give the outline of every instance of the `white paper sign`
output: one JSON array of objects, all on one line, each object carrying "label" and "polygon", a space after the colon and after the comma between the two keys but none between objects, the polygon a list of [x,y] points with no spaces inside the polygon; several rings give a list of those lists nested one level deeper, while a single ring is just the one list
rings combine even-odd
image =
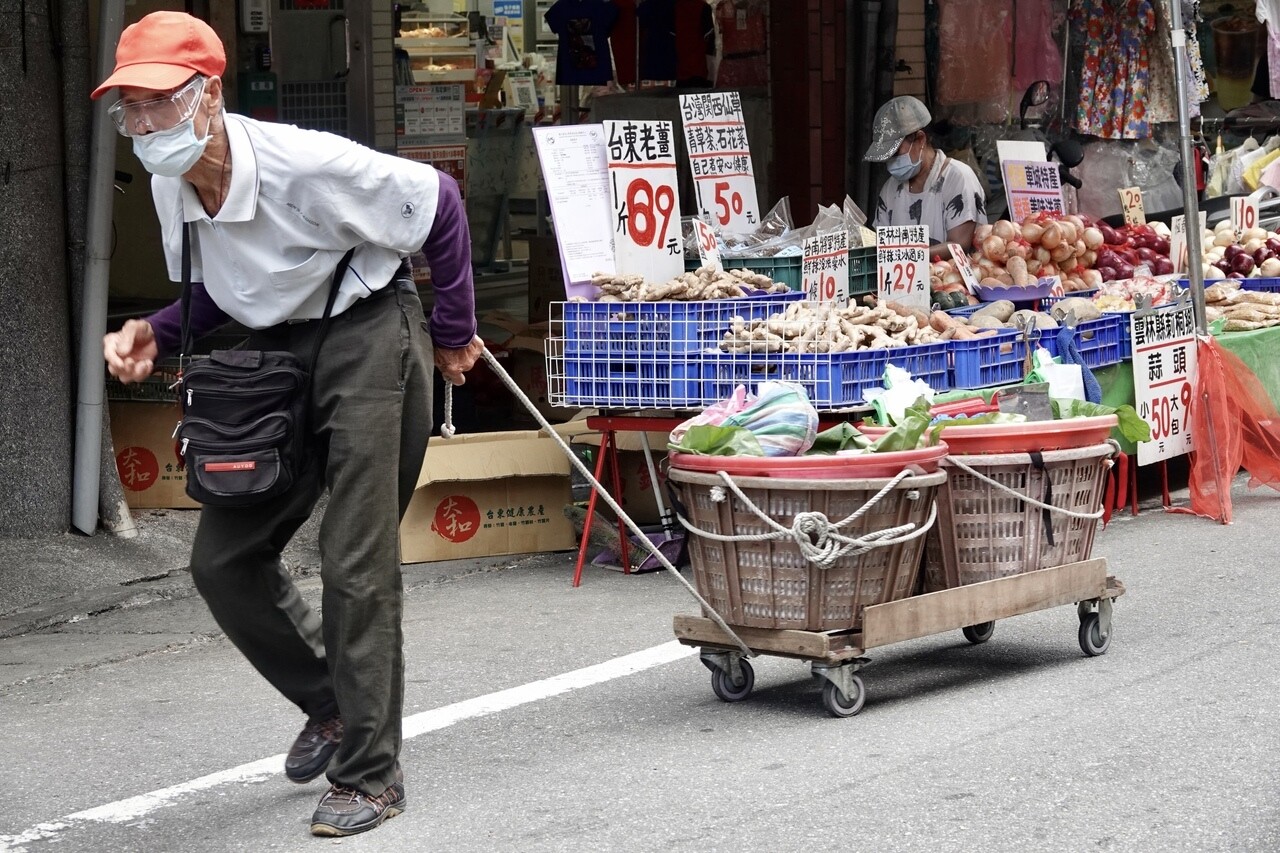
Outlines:
[{"label": "white paper sign", "polygon": [[535,127],[533,133],[548,195],[566,283],[566,296],[593,296],[597,291],[589,281],[595,272],[616,273],[613,240],[613,212],[611,208],[604,129],[600,124],[580,125]]},{"label": "white paper sign", "polygon": [[676,165],[676,146],[671,123],[666,121],[604,121],[604,128],[608,162],[610,199],[612,208],[616,268],[619,273],[643,275],[648,282],[664,283],[684,273]]},{"label": "white paper sign", "polygon": [[396,88],[396,98],[403,112],[403,122],[397,144],[425,144],[466,143],[464,86],[457,84],[436,84],[420,86],[402,86]]},{"label": "white paper sign", "polygon": [[[1186,236],[1186,216],[1181,214],[1173,216],[1171,221],[1170,252],[1171,261],[1175,272],[1184,273],[1189,270],[1189,261]],[[1207,215],[1206,211],[1199,211],[1200,228],[1202,235],[1207,225]]]},{"label": "white paper sign", "polygon": [[717,239],[714,229],[700,218],[694,218],[693,222],[700,261],[700,266],[713,268],[717,271],[723,271],[722,259],[719,252]]},{"label": "white paper sign", "polygon": [[1138,443],[1138,465],[1144,465],[1186,454],[1194,449],[1189,417],[1192,406],[1198,365],[1193,308],[1189,303],[1184,306],[1157,309],[1141,316],[1136,313],[1130,317],[1136,409],[1151,428],[1151,441]]},{"label": "white paper sign", "polygon": [[833,302],[842,306],[847,305],[849,297],[849,239],[847,230],[840,230],[805,239],[803,249],[804,253],[802,262],[803,288],[811,302]]},{"label": "white paper sign", "polygon": [[969,292],[976,295],[980,283],[973,270],[970,258],[961,245],[956,243],[947,243],[954,264]]},{"label": "white paper sign", "polygon": [[1126,225],[1141,225],[1146,224],[1146,219],[1142,192],[1139,187],[1129,187],[1118,190],[1122,208],[1124,219]]},{"label": "white paper sign", "polygon": [[929,242],[929,226],[914,226],[877,227],[877,265],[879,298],[928,311],[930,307],[928,246]]},{"label": "white paper sign", "polygon": [[533,73],[528,71],[508,71],[506,77],[506,84],[508,88],[509,106],[527,111],[536,110],[538,106],[536,84]]},{"label": "white paper sign", "polygon": [[709,217],[725,233],[744,234],[757,230],[760,219],[751,155],[738,92],[717,92],[680,96],[683,131],[700,213]]},{"label": "white paper sign", "polygon": [[1238,236],[1252,228],[1257,227],[1259,218],[1258,206],[1255,200],[1248,196],[1238,196],[1232,198],[1230,208],[1232,224]]}]

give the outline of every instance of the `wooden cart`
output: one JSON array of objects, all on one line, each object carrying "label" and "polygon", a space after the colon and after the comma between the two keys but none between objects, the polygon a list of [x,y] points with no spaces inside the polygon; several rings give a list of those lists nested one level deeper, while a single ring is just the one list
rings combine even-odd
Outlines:
[{"label": "wooden cart", "polygon": [[[980,644],[991,638],[997,620],[1073,603],[1077,604],[1080,622],[1078,641],[1087,656],[1103,655],[1111,644],[1112,602],[1126,591],[1122,583],[1108,574],[1106,559],[1091,559],[866,607],[862,612],[861,630],[817,632],[733,627],[736,633],[754,653],[793,658],[811,662],[813,675],[824,679],[823,704],[834,717],[849,717],[859,712],[865,700],[865,690],[858,671],[870,661],[863,654],[873,648],[959,629],[970,642]],[[725,702],[741,701],[749,695],[755,682],[751,665],[738,644],[709,618],[681,615],[674,619],[675,634],[682,644],[701,647],[701,662],[711,670],[712,690]]]}]

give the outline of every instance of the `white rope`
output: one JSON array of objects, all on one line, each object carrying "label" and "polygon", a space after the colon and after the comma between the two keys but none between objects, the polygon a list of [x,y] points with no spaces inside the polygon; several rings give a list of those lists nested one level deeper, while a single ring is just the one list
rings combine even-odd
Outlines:
[{"label": "white rope", "polygon": [[954,457],[950,457],[945,463],[957,467],[974,477],[1032,506],[1078,519],[1091,520],[1101,518],[1104,513],[1104,508],[1092,513],[1083,513],[1062,508],[1038,501],[979,472]]},{"label": "white rope", "polygon": [[[758,654],[750,648],[670,561],[650,540],[647,534],[632,520],[558,433],[538,410],[490,351],[485,347],[482,355],[493,371],[518,400],[522,402],[548,436],[557,442],[574,467],[588,480],[599,496],[638,539],[636,545],[647,552],[685,587],[717,625],[742,651],[746,657],[754,657]],[[448,399],[446,395],[446,420],[448,420]]]},{"label": "white rope", "polygon": [[911,523],[884,530],[869,532],[856,537],[838,532],[859,519],[914,472],[905,469],[894,477],[875,495],[849,516],[834,524],[822,512],[801,512],[794,516],[790,527],[784,526],[766,514],[747,497],[727,473],[717,472],[741,503],[773,531],[768,533],[727,535],[701,530],[680,515],[679,522],[693,534],[717,541],[730,542],[793,540],[805,558],[821,570],[829,569],[845,556],[857,556],[876,548],[887,547],[912,541],[931,529],[936,519],[936,502],[931,502],[929,517],[922,526]]},{"label": "white rope", "polygon": [[453,423],[453,383],[446,379],[444,384],[445,388],[444,407],[444,422],[440,428],[440,433],[443,438],[450,439],[456,435],[456,430]]}]

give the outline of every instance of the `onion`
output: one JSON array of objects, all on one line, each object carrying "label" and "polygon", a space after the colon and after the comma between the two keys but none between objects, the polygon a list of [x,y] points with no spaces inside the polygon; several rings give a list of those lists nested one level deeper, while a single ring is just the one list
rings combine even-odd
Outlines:
[{"label": "onion", "polygon": [[1124,280],[1131,279],[1134,273],[1134,266],[1126,262],[1120,264],[1115,268],[1115,272],[1118,279]]},{"label": "onion", "polygon": [[1096,229],[1102,234],[1105,244],[1110,245],[1118,245],[1122,243],[1123,239],[1117,230],[1105,222],[1099,222]]},{"label": "onion", "polygon": [[1084,220],[1081,216],[1072,214],[1064,217],[1064,221],[1069,223],[1077,229],[1077,231],[1082,231],[1087,227]]},{"label": "onion", "polygon": [[982,223],[975,227],[973,240],[975,249],[979,248],[984,240],[993,233],[993,227],[988,223]]},{"label": "onion", "polygon": [[1211,280],[1220,280],[1224,278],[1223,272],[1215,266],[1211,265],[1205,268],[1203,272],[1203,277],[1206,281]]},{"label": "onion", "polygon": [[1062,235],[1062,241],[1073,245],[1079,236],[1078,229],[1068,221],[1056,223]]},{"label": "onion", "polygon": [[1213,242],[1214,245],[1224,247],[1234,245],[1236,241],[1234,233],[1229,231],[1218,231]]},{"label": "onion", "polygon": [[1026,264],[1027,270],[1030,275],[1037,275],[1042,265],[1040,261],[1033,258],[1027,260]]},{"label": "onion", "polygon": [[1042,265],[1038,273],[1038,277],[1045,277],[1054,276],[1059,274],[1059,269],[1054,264],[1051,263]]},{"label": "onion", "polygon": [[1059,266],[1062,272],[1067,273],[1077,270],[1079,266],[1077,259],[1071,256],[1061,262]]},{"label": "onion", "polygon": [[1250,255],[1255,254],[1259,248],[1263,247],[1266,243],[1262,240],[1257,238],[1251,238],[1243,243],[1243,250]]},{"label": "onion", "polygon": [[1085,268],[1091,268],[1096,266],[1097,258],[1097,253],[1093,251],[1087,250],[1079,257],[1080,264]]},{"label": "onion", "polygon": [[1087,249],[1096,251],[1104,242],[1102,232],[1095,228],[1086,228],[1083,233],[1083,240]]},{"label": "onion", "polygon": [[1007,244],[1006,247],[1007,254],[1009,259],[1016,257],[1026,259],[1031,255],[1033,251],[1030,245],[1020,240],[1015,242]]},{"label": "onion", "polygon": [[1008,220],[998,220],[993,227],[993,233],[1005,241],[1014,240],[1019,234],[1018,227],[1012,222]]},{"label": "onion", "polygon": [[1280,259],[1276,258],[1270,258],[1262,263],[1260,268],[1261,276],[1269,278],[1275,278],[1280,277]]},{"label": "onion", "polygon": [[983,254],[988,258],[998,263],[1003,263],[1007,258],[1007,252],[1005,241],[999,236],[994,234],[982,241],[981,249]]},{"label": "onion", "polygon": [[1040,239],[1044,229],[1041,225],[1031,221],[1023,222],[1022,229],[1022,238],[1031,244],[1037,243]]},{"label": "onion", "polygon": [[1056,223],[1052,223],[1045,228],[1040,241],[1041,245],[1045,248],[1051,250],[1055,249],[1062,243],[1063,235],[1061,230]]},{"label": "onion", "polygon": [[1243,253],[1236,256],[1231,262],[1232,271],[1246,276],[1253,272],[1255,265],[1253,258],[1249,255]]},{"label": "onion", "polygon": [[1049,250],[1049,249],[1043,246],[1043,245],[1035,250],[1035,258],[1042,264],[1048,263],[1053,259]]},{"label": "onion", "polygon": [[953,270],[946,273],[942,278],[943,284],[963,284],[963,279],[959,272]]},{"label": "onion", "polygon": [[1155,259],[1152,266],[1154,274],[1159,275],[1168,275],[1174,272],[1172,261],[1166,257],[1160,256]]},{"label": "onion", "polygon": [[1056,263],[1060,263],[1069,258],[1074,257],[1074,245],[1064,242],[1051,250],[1051,259]]},{"label": "onion", "polygon": [[1085,270],[1081,277],[1086,289],[1097,289],[1103,283],[1103,276],[1098,270]]},{"label": "onion", "polygon": [[1266,230],[1260,227],[1255,227],[1247,230],[1242,236],[1245,241],[1256,239],[1264,241],[1268,238],[1269,234]]},{"label": "onion", "polygon": [[1006,272],[996,275],[1003,286],[1012,286],[1014,283],[1012,276]]}]

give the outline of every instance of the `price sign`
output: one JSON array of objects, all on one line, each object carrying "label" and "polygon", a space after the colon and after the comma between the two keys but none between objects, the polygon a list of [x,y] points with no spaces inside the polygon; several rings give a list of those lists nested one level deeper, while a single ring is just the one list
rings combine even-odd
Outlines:
[{"label": "price sign", "polygon": [[694,218],[693,223],[700,260],[700,265],[704,267],[710,267],[718,271],[723,271],[723,266],[718,247],[718,241],[714,229],[700,218]]},{"label": "price sign", "polygon": [[677,185],[675,142],[671,123],[664,121],[604,121],[613,223],[616,266],[619,273],[643,275],[650,282],[665,282],[684,273]]},{"label": "price sign", "polygon": [[1058,165],[1050,162],[1020,161],[1009,160],[1002,163],[1009,212],[1012,220],[1019,223],[1036,214],[1044,212],[1062,215],[1065,211]]},{"label": "price sign", "polygon": [[1050,288],[1050,295],[1054,297],[1063,297],[1065,293],[1060,275],[1053,275],[1055,276],[1041,277],[1037,278],[1037,286],[1046,287]]},{"label": "price sign", "polygon": [[1146,220],[1141,189],[1135,186],[1118,190],[1125,222],[1126,225],[1141,225],[1146,224]]},{"label": "price sign", "polygon": [[849,239],[847,230],[841,230],[805,239],[802,266],[803,288],[811,302],[833,302],[842,306],[848,304]]},{"label": "price sign", "polygon": [[[1187,242],[1186,219],[1185,215],[1176,215],[1171,219],[1170,254],[1174,272],[1184,273],[1189,270],[1188,246]],[[1207,215],[1205,211],[1199,211],[1199,218],[1201,233],[1205,230],[1207,223]]]},{"label": "price sign", "polygon": [[683,130],[696,192],[699,214],[710,218],[724,233],[745,234],[756,231],[760,218],[752,161],[739,94],[734,91],[680,96]]},{"label": "price sign", "polygon": [[970,293],[976,295],[980,283],[973,270],[970,258],[961,245],[954,243],[947,243],[952,259],[966,287]]},{"label": "price sign", "polygon": [[1151,428],[1151,441],[1138,443],[1138,465],[1145,465],[1185,454],[1194,449],[1189,416],[1192,406],[1198,366],[1193,309],[1190,304],[1145,312],[1136,312],[1130,317],[1136,409]]},{"label": "price sign", "polygon": [[1232,224],[1238,237],[1250,229],[1257,227],[1259,218],[1258,213],[1258,207],[1256,201],[1247,196],[1232,197],[1230,206]]},{"label": "price sign", "polygon": [[928,246],[929,242],[928,226],[891,226],[877,228],[877,256],[878,294],[880,298],[928,311],[930,307]]}]

